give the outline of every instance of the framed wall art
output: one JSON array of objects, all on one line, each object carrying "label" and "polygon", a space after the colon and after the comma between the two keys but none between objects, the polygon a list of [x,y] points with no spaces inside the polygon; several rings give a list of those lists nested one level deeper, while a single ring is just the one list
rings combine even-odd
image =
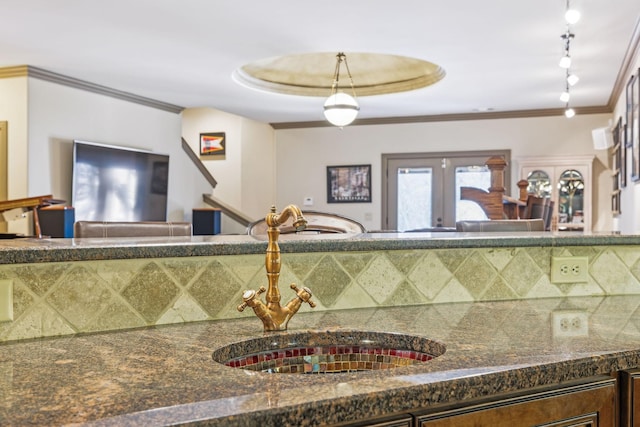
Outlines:
[{"label": "framed wall art", "polygon": [[371,203],[371,165],[347,165],[345,166],[327,166],[327,203]]},{"label": "framed wall art", "polygon": [[627,147],[631,147],[633,139],[633,129],[632,125],[633,119],[632,115],[633,113],[634,97],[635,97],[633,89],[636,80],[636,76],[632,75],[626,87],[626,109],[625,113],[626,131],[624,136],[624,140]]},{"label": "framed wall art", "polygon": [[631,178],[634,182],[640,180],[640,92],[640,85],[638,75],[631,79],[631,102],[627,101],[627,107],[632,109],[627,112],[627,134],[631,141]]},{"label": "framed wall art", "polygon": [[224,156],[226,148],[226,137],[225,132],[213,132],[209,133],[200,133],[200,156]]},{"label": "framed wall art", "polygon": [[622,122],[622,117],[620,117],[617,122],[617,123],[612,132],[614,146],[612,150],[613,160],[613,170],[615,175],[617,172],[617,188],[622,188],[626,187],[626,176],[627,172],[626,163],[626,150],[627,152],[625,136],[626,130]]}]

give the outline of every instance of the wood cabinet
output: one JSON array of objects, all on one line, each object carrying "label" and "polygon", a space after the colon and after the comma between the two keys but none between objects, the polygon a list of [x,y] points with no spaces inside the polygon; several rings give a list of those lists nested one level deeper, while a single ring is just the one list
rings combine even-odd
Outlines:
[{"label": "wood cabinet", "polygon": [[[420,410],[416,410],[387,419],[363,420],[359,422],[346,424],[350,427],[476,427],[482,426],[501,427],[524,427],[528,426],[547,427],[617,427],[617,401],[618,383],[616,378],[608,376],[599,376],[551,387],[542,387],[513,393],[496,395],[470,401]],[[628,384],[637,389],[638,402],[633,402],[633,406],[640,405],[640,370],[628,376]],[[621,424],[631,426],[634,420],[630,418],[629,424]]]},{"label": "wood cabinet", "polygon": [[616,423],[616,379],[609,377],[602,377],[590,381],[557,388],[538,391],[459,407],[428,414],[417,417],[417,427],[461,427],[490,426],[494,427],[533,426],[565,426],[614,427]]},{"label": "wood cabinet", "polygon": [[630,427],[640,425],[640,369],[633,370],[621,371],[619,374],[619,387],[620,393],[619,397],[620,407],[620,427]]},{"label": "wood cabinet", "polygon": [[521,158],[517,160],[520,170],[519,177],[529,181],[529,192],[544,197],[549,197],[554,203],[554,218],[558,223],[559,229],[592,231],[592,195],[593,191],[592,172],[593,156],[573,156],[571,157],[541,157]]}]

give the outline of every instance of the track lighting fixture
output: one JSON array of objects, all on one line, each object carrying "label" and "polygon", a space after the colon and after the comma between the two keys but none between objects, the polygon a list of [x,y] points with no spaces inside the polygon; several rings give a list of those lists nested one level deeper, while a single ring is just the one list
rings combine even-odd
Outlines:
[{"label": "track lighting fixture", "polygon": [[570,54],[571,43],[576,36],[570,30],[570,25],[577,23],[580,17],[580,12],[570,7],[570,0],[566,0],[565,19],[567,24],[565,33],[560,36],[563,41],[563,55],[559,62],[559,66],[565,70],[565,89],[559,97],[561,102],[565,103],[564,115],[568,118],[575,116],[575,110],[569,106],[569,100],[571,99],[570,88],[576,84],[579,80],[578,76],[571,72],[570,69],[572,65],[572,58]]}]

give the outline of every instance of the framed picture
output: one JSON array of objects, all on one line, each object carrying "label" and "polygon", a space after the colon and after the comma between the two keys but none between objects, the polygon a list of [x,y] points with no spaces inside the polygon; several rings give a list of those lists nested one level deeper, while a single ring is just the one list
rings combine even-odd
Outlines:
[{"label": "framed picture", "polygon": [[210,133],[200,133],[200,156],[220,156],[225,155],[226,143],[226,139],[225,132],[214,132]]},{"label": "framed picture", "polygon": [[635,99],[633,88],[636,81],[637,76],[632,75],[626,87],[626,108],[625,115],[626,127],[626,131],[624,136],[624,140],[627,147],[631,147],[633,140],[633,126],[631,125],[633,122],[633,113],[634,97]]},{"label": "framed picture", "polygon": [[625,130],[622,124],[622,117],[620,117],[612,132],[613,140],[612,159],[613,157],[613,169],[615,181],[614,191],[615,190],[626,186],[626,147],[624,134]]},{"label": "framed picture", "polygon": [[624,137],[626,130],[626,125],[622,125],[622,117],[618,121],[616,128],[620,139],[620,188],[626,187],[627,183],[627,148],[625,144]]},{"label": "framed picture", "polygon": [[349,165],[347,166],[327,166],[327,203],[371,203],[371,165]]},{"label": "framed picture", "polygon": [[640,100],[640,85],[638,75],[636,75],[631,84],[632,99],[630,107],[631,107],[631,112],[630,117],[628,113],[627,131],[627,133],[631,139],[631,156],[632,166],[631,177],[634,182],[640,180]]}]

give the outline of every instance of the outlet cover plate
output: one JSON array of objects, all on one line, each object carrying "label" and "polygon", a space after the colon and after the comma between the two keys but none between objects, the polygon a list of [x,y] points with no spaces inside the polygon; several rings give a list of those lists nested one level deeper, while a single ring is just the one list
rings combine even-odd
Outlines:
[{"label": "outlet cover plate", "polygon": [[0,280],[0,322],[9,321],[13,321],[13,280]]},{"label": "outlet cover plate", "polygon": [[557,257],[553,256],[551,260],[551,273],[550,278],[552,283],[587,283],[589,275],[588,270],[589,266],[588,257],[584,256],[573,256]]},{"label": "outlet cover plate", "polygon": [[554,338],[584,337],[589,335],[589,317],[587,312],[578,310],[561,310],[552,312],[552,332]]}]

